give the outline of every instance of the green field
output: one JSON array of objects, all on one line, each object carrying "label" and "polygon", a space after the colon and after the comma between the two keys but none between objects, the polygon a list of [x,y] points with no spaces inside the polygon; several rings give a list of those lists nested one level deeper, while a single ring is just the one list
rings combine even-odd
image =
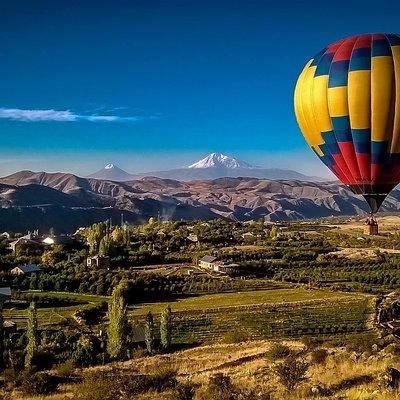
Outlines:
[{"label": "green field", "polygon": [[216,308],[242,306],[258,304],[284,303],[291,302],[308,301],[325,299],[328,300],[332,299],[335,300],[350,298],[354,298],[354,294],[345,293],[322,290],[308,290],[303,288],[289,289],[278,289],[251,291],[246,291],[234,293],[224,293],[207,295],[203,295],[165,302],[150,303],[142,304],[136,307],[132,307],[130,311],[131,315],[136,316],[146,314],[150,311],[156,314],[162,312],[169,304],[174,311],[183,311],[209,309]]},{"label": "green field", "polygon": [[287,338],[306,336],[333,336],[363,333],[372,329],[371,321],[374,314],[374,297],[365,295],[321,290],[308,290],[301,287],[291,289],[276,289],[259,291],[198,296],[169,302],[145,304],[130,309],[129,315],[135,319],[137,324],[142,324],[145,315],[149,310],[156,315],[156,323],[159,319],[159,314],[167,305],[171,306],[173,313],[173,335],[174,341],[182,343],[209,342],[222,339],[227,335],[237,333],[250,339]]},{"label": "green field", "polygon": [[[146,314],[150,311],[155,315],[156,325],[159,320],[159,315],[167,305],[171,306],[173,313],[173,337],[175,342],[186,343],[214,341],[234,332],[240,332],[250,339],[296,337],[309,335],[314,336],[332,336],[363,333],[371,329],[371,321],[374,311],[374,297],[368,295],[293,287],[286,288],[201,295],[166,301],[140,304],[128,307],[128,315],[135,324],[141,325]],[[70,299],[78,304],[56,307],[38,307],[38,321],[41,329],[56,328],[65,323],[70,324],[74,312],[89,303],[94,304],[108,300],[108,296],[99,296],[60,292],[43,292],[31,291],[26,293],[33,294],[37,297]],[[4,317],[15,321],[20,328],[26,324],[26,309],[15,307],[4,310]]]}]

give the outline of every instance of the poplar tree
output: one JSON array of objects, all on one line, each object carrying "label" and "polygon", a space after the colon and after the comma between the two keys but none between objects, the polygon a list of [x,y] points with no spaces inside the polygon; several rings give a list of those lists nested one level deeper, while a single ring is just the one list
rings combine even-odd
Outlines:
[{"label": "poplar tree", "polygon": [[160,328],[160,330],[161,344],[164,350],[169,350],[171,345],[172,333],[172,316],[171,307],[169,306],[165,308],[161,315]]},{"label": "poplar tree", "polygon": [[0,305],[0,370],[1,372],[4,368],[4,327],[3,325],[4,321],[3,314],[3,310]]},{"label": "poplar tree", "polygon": [[109,355],[113,358],[118,358],[122,355],[125,348],[126,343],[124,335],[125,327],[127,322],[126,319],[126,306],[124,298],[121,289],[118,285],[113,291],[111,300],[109,304],[109,308],[108,315],[109,322],[107,334],[108,338],[107,349]]},{"label": "poplar tree", "polygon": [[155,334],[154,321],[152,313],[149,311],[146,317],[145,328],[145,333],[144,331],[145,337],[145,342],[147,350],[150,354],[154,352]]},{"label": "poplar tree", "polygon": [[35,302],[31,302],[28,309],[27,330],[26,334],[27,334],[28,343],[26,347],[25,364],[25,368],[31,368],[32,360],[37,350],[38,346],[38,342],[37,319],[37,311]]}]

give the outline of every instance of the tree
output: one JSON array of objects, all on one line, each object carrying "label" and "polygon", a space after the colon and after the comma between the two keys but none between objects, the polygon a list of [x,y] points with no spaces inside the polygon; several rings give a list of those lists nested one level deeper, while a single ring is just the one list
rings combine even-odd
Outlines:
[{"label": "tree", "polygon": [[273,226],[270,231],[270,238],[275,239],[277,238],[278,230],[276,226]]},{"label": "tree", "polygon": [[108,237],[106,236],[104,236],[101,240],[99,246],[99,255],[102,256],[107,256],[109,252],[110,248],[110,242]]},{"label": "tree", "polygon": [[145,339],[146,347],[149,353],[153,353],[154,349],[155,335],[154,321],[152,313],[149,311],[146,317],[145,328]]},{"label": "tree", "polygon": [[124,232],[122,228],[118,226],[116,226],[112,232],[111,235],[113,242],[117,243],[118,244],[122,244],[123,242],[124,236]]},{"label": "tree", "polygon": [[113,358],[120,358],[125,348],[126,341],[125,343],[124,331],[127,323],[126,318],[126,306],[124,298],[122,292],[121,287],[118,286],[113,289],[111,301],[109,304],[108,319],[109,317],[108,334],[108,341],[107,348],[109,355]]},{"label": "tree", "polygon": [[1,372],[4,368],[4,335],[3,320],[4,322],[3,315],[3,311],[1,307],[0,309],[0,370]]},{"label": "tree", "polygon": [[25,364],[26,369],[31,367],[32,360],[34,356],[37,351],[38,345],[37,319],[37,311],[35,302],[31,302],[28,310],[27,329],[26,336],[27,334],[28,343],[26,347]]},{"label": "tree", "polygon": [[294,357],[290,356],[280,363],[275,365],[273,368],[274,373],[276,374],[282,384],[288,391],[292,391],[298,387],[301,383],[307,379],[306,375],[308,368],[308,363],[302,360],[299,360]]},{"label": "tree", "polygon": [[162,312],[161,316],[160,331],[161,343],[164,350],[169,350],[170,346],[171,346],[172,330],[172,316],[171,307],[169,306]]}]

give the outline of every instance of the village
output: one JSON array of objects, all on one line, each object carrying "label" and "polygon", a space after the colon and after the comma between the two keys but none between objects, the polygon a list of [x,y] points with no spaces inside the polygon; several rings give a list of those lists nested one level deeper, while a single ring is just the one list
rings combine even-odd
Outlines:
[{"label": "village", "polygon": [[[361,336],[375,344],[375,332],[381,330],[396,337],[400,317],[396,311],[397,297],[389,295],[400,286],[400,275],[397,267],[400,226],[394,220],[382,217],[379,235],[370,233],[370,225],[363,219],[348,218],[290,223],[272,223],[261,221],[241,223],[222,220],[206,221],[161,221],[153,218],[143,225],[112,225],[109,220],[81,228],[71,235],[34,231],[23,234],[4,233],[0,235],[0,294],[3,336],[12,350],[2,361],[8,368],[21,362],[15,358],[24,351],[33,315],[37,323],[38,351],[43,357],[29,361],[34,368],[44,368],[50,342],[55,355],[51,362],[55,366],[67,357],[77,366],[100,365],[116,359],[129,360],[141,347],[149,354],[159,354],[164,314],[170,315],[170,349],[203,344],[255,340],[317,338],[336,340]],[[119,301],[117,295],[123,300],[129,335],[121,339],[125,350],[117,356],[108,349],[112,326],[112,304]],[[376,309],[375,296],[382,296],[382,306]],[[291,325],[279,316],[283,313],[291,319]],[[376,267],[378,260],[380,267],[378,274]],[[155,336],[149,343],[149,335]]]}]

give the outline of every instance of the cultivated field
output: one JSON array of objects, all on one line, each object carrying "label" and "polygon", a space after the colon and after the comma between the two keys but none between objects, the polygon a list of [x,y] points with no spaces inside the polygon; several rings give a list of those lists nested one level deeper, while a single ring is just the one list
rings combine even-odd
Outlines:
[{"label": "cultivated field", "polygon": [[227,336],[232,335],[254,339],[285,337],[296,337],[308,335],[339,335],[358,332],[365,332],[370,330],[374,311],[373,304],[373,297],[365,295],[335,292],[324,290],[308,290],[304,288],[291,288],[250,292],[232,293],[198,296],[175,301],[140,305],[130,310],[129,315],[140,324],[146,314],[150,311],[157,316],[169,304],[173,311],[174,340],[181,343],[204,342],[221,339],[227,340]]}]

